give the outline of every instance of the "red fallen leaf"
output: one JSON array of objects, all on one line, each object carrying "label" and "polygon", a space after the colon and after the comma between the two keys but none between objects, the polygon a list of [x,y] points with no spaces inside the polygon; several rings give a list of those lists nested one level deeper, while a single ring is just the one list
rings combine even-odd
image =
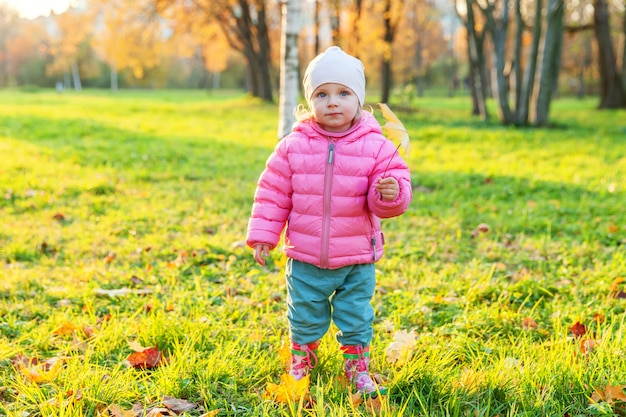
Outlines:
[{"label": "red fallen leaf", "polygon": [[53,215],[53,219],[59,221],[61,221],[65,220],[65,216],[61,213],[57,213]]},{"label": "red fallen leaf", "polygon": [[586,328],[584,324],[580,323],[580,321],[578,321],[570,328],[570,332],[577,338],[581,337],[586,334]]},{"label": "red fallen leaf", "polygon": [[157,347],[150,347],[145,349],[142,351],[136,351],[130,354],[127,359],[128,362],[132,367],[140,369],[151,369],[156,367],[160,365],[162,357],[160,352]]}]

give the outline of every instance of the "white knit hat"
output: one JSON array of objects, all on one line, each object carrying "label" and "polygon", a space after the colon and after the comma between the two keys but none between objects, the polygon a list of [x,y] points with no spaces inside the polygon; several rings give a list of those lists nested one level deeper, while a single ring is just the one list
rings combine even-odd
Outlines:
[{"label": "white knit hat", "polygon": [[330,83],[336,83],[341,84],[349,88],[357,95],[360,105],[363,106],[365,99],[365,83],[364,66],[360,60],[346,53],[336,46],[331,46],[324,52],[315,57],[309,64],[305,72],[303,80],[304,91],[307,102],[310,102],[314,90],[323,84]]}]

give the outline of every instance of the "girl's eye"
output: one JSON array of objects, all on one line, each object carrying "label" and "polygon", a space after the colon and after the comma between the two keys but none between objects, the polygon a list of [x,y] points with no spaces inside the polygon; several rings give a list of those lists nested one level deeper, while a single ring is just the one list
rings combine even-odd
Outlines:
[{"label": "girl's eye", "polygon": [[326,97],[326,93],[322,92],[320,92],[319,94],[318,92],[318,97],[322,98]]},{"label": "girl's eye", "polygon": [[347,96],[350,94],[346,91],[341,91],[340,94],[342,96]]}]

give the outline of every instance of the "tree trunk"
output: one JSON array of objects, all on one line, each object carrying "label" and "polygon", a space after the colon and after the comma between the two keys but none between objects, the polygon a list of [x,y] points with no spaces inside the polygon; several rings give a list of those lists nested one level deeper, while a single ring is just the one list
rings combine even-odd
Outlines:
[{"label": "tree trunk", "polygon": [[384,32],[383,38],[385,46],[387,49],[387,53],[383,53],[383,58],[381,68],[381,79],[382,83],[381,88],[381,102],[388,103],[390,97],[392,86],[392,70],[391,66],[392,56],[392,46],[394,38],[395,27],[391,20],[391,0],[385,0],[385,9],[383,14]]},{"label": "tree trunk", "polygon": [[515,0],[515,16],[516,28],[514,42],[514,60],[512,64],[512,73],[514,74],[513,81],[513,87],[515,92],[514,96],[515,110],[519,114],[522,92],[522,52],[523,42],[524,22],[522,17],[520,0]]},{"label": "tree trunk", "polygon": [[272,102],[273,100],[272,84],[271,79],[271,68],[269,30],[267,26],[265,3],[264,1],[259,3],[263,6],[257,7],[258,21],[257,25],[258,31],[256,36],[258,44],[258,52],[257,56],[259,61],[259,66],[261,71],[259,75],[260,77],[261,93],[259,97],[268,102]]},{"label": "tree trunk", "polygon": [[623,17],[622,38],[623,42],[622,49],[622,58],[621,71],[622,85],[625,91],[626,89],[626,11],[625,9]]},{"label": "tree trunk", "polygon": [[597,43],[599,56],[598,59],[601,82],[601,100],[599,106],[600,109],[611,108],[619,108],[626,107],[626,96],[622,82],[622,78],[616,67],[616,59],[611,38],[608,6],[605,0],[594,0],[594,31]]},{"label": "tree trunk", "polygon": [[352,43],[350,50],[355,57],[359,58],[360,46],[360,29],[359,24],[361,21],[363,3],[362,0],[355,0],[354,3],[355,12],[355,16],[352,23],[352,35],[351,39]]},{"label": "tree trunk", "polygon": [[75,90],[80,91],[82,90],[82,86],[78,65],[76,61],[72,61],[71,69],[72,71],[72,76],[74,87]]},{"label": "tree trunk", "polygon": [[282,5],[282,26],[281,49],[280,87],[279,98],[279,113],[278,138],[281,139],[289,133],[293,124],[295,121],[294,110],[297,105],[299,89],[298,86],[298,35],[300,27],[299,20],[299,0],[285,0]]},{"label": "tree trunk", "polygon": [[561,63],[561,55],[563,40],[563,30],[564,0],[549,0],[548,5],[548,19],[544,44],[538,94],[536,105],[536,114],[534,124],[538,126],[544,126],[548,124],[549,109],[552,97],[558,88],[558,79]]},{"label": "tree trunk", "polygon": [[253,96],[269,102],[273,101],[271,77],[270,47],[268,30],[266,22],[265,0],[259,0],[251,3],[246,0],[237,0],[237,12],[231,7],[223,8],[217,11],[213,10],[210,3],[206,12],[214,15],[229,43],[233,49],[242,53],[246,59],[247,67],[248,89]]},{"label": "tree trunk", "polygon": [[479,36],[476,31],[472,0],[466,0],[467,18],[464,22],[468,35],[469,82],[469,86],[473,104],[472,115],[479,115],[486,121],[489,116],[486,104],[484,69],[484,60],[483,50],[484,32]]},{"label": "tree trunk", "polygon": [[496,94],[500,116],[500,120],[505,124],[510,124],[515,122],[509,103],[509,84],[508,79],[505,73],[506,61],[506,36],[508,28],[509,10],[508,1],[502,1],[502,13],[497,22],[494,14],[495,12],[493,3],[488,3],[486,7],[482,10],[486,20],[486,27],[491,35],[494,49],[494,58],[495,64],[493,69],[496,86]]},{"label": "tree trunk", "polygon": [[534,89],[535,80],[541,35],[542,31],[542,20],[543,0],[537,0],[536,9],[534,19],[533,33],[532,42],[527,61],[527,65],[524,72],[524,76],[520,93],[519,106],[517,109],[517,119],[519,125],[525,125],[529,123],[530,102]]},{"label": "tree trunk", "polygon": [[[314,33],[315,38],[314,47],[314,56],[317,56],[320,52],[320,47],[319,30],[321,19],[320,20],[321,6],[321,0],[315,0]],[[290,0],[285,0],[288,2]]]},{"label": "tree trunk", "polygon": [[415,81],[415,86],[418,97],[423,97],[424,93],[424,75],[425,71],[422,57],[423,53],[422,36],[420,36],[416,42],[415,63],[417,70],[417,75]]},{"label": "tree trunk", "polygon": [[117,91],[118,89],[118,73],[115,67],[116,66],[111,66],[110,70],[111,90],[113,91]]}]

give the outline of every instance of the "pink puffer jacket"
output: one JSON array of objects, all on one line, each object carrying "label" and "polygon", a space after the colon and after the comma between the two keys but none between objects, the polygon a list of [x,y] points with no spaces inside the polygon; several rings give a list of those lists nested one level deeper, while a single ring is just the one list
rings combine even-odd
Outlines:
[{"label": "pink puffer jacket", "polygon": [[[380,125],[371,113],[362,111],[362,118],[348,131],[337,133],[326,132],[316,123],[310,120],[296,124],[291,134],[280,141],[267,161],[266,167],[259,179],[249,222],[246,242],[251,248],[257,243],[265,243],[275,248],[285,227],[285,252],[288,257],[326,269],[334,269],[349,265],[377,262],[383,255],[383,238],[379,219],[397,216],[405,212],[412,198],[410,175],[407,165],[397,152],[396,145],[383,136]],[[383,201],[373,186],[386,170],[386,175],[398,179],[400,191],[395,201]]]}]

